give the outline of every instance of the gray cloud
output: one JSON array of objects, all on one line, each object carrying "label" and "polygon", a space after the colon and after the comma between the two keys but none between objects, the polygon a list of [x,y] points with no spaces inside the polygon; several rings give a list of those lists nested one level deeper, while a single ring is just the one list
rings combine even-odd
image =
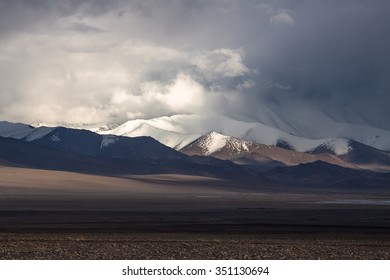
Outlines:
[{"label": "gray cloud", "polygon": [[27,122],[36,121],[97,122],[123,121],[129,118],[145,118],[182,113],[196,113],[217,112],[241,119],[251,119],[279,127],[278,119],[283,119],[292,125],[285,129],[295,133],[304,133],[291,128],[303,121],[309,129],[315,126],[318,117],[333,121],[372,125],[390,130],[390,89],[388,80],[390,47],[387,31],[390,21],[387,15],[390,5],[387,0],[369,1],[317,1],[301,0],[255,1],[222,0],[208,1],[199,0],[139,1],[52,1],[46,0],[24,1],[10,1],[0,0],[0,118]]},{"label": "gray cloud", "polygon": [[77,32],[86,33],[100,33],[105,32],[104,30],[93,26],[78,22],[77,23],[73,23],[69,25],[69,29]]},{"label": "gray cloud", "polygon": [[274,104],[296,102],[314,104],[334,119],[345,122],[369,123],[386,129],[390,128],[389,122],[390,112],[387,108],[390,104],[389,83],[385,80],[386,73],[390,73],[390,65],[388,59],[390,52],[388,35],[386,37],[386,26],[390,26],[390,19],[386,15],[390,4],[385,1],[376,1],[375,4],[364,1],[338,1],[337,5],[318,1],[304,1],[301,5],[295,7],[296,24],[287,31],[278,33],[270,45],[270,57],[263,64],[264,73],[275,82],[287,85],[292,89],[286,91],[276,88],[270,89],[267,94],[267,98],[274,101]]}]

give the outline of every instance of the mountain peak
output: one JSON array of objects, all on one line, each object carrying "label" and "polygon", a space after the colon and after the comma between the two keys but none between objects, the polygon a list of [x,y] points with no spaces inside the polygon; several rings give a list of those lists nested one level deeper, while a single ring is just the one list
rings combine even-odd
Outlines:
[{"label": "mountain peak", "polygon": [[205,155],[211,155],[219,151],[224,148],[226,148],[232,151],[239,152],[244,151],[248,151],[247,141],[242,140],[229,136],[220,133],[215,131],[213,131],[203,136],[197,141],[199,146],[202,150]]}]

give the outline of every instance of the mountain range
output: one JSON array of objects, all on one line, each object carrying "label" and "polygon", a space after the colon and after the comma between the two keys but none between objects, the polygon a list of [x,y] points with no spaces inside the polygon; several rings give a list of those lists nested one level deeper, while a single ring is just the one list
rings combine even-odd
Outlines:
[{"label": "mountain range", "polygon": [[[244,178],[260,182],[288,184],[338,184],[344,181],[356,182],[361,179],[369,185],[371,180],[375,185],[388,184],[389,176],[383,175],[390,171],[390,152],[375,147],[380,141],[375,142],[376,145],[369,145],[349,139],[339,138],[310,139],[294,135],[275,128],[260,124],[232,120],[225,117],[214,118],[182,115],[170,117],[164,117],[148,120],[135,120],[126,122],[120,125],[104,125],[90,126],[78,125],[56,126],[52,124],[34,124],[35,126],[17,123],[0,122],[0,164],[107,174],[134,174],[173,173],[199,175],[241,180]],[[319,180],[315,174],[322,176],[326,175],[326,180]],[[382,140],[388,136],[383,132],[378,138]],[[367,135],[365,139],[371,139],[371,135]]]},{"label": "mountain range", "polygon": [[162,144],[150,137],[129,137],[109,135],[102,135],[86,130],[66,128],[62,127],[50,128],[44,127],[36,128],[26,125],[0,122],[0,134],[6,137],[0,137],[0,161],[5,165],[92,173],[97,174],[113,174],[117,175],[124,174],[141,174],[174,173],[239,179],[243,176],[257,176],[254,172],[236,165],[231,162],[212,158],[198,157],[192,158]]},{"label": "mountain range", "polygon": [[140,119],[132,120],[122,123],[99,124],[91,125],[82,124],[34,123],[33,127],[46,126],[65,126],[71,128],[82,128],[102,134],[108,134],[128,136],[151,136],[165,145],[177,149],[182,148],[201,136],[213,131],[241,139],[267,145],[287,146],[299,152],[308,152],[323,144],[338,154],[342,154],[348,152],[348,139],[385,151],[390,151],[390,131],[366,125],[361,125],[346,123],[338,123],[331,126],[324,123],[317,123],[317,131],[304,124],[310,120],[302,120],[301,124],[296,122],[292,123],[285,119],[277,119],[273,116],[273,125],[261,122],[256,122],[252,120],[239,120],[220,115],[173,115],[147,119]]},{"label": "mountain range", "polygon": [[[287,165],[287,166],[311,162],[319,160],[345,167],[369,169],[379,171],[390,171],[390,132],[378,128],[352,124],[338,125],[338,129],[323,127],[330,130],[326,138],[313,137],[320,133],[310,130],[306,133],[307,137],[297,135],[273,126],[251,121],[239,121],[223,116],[207,115],[203,116],[195,115],[175,115],[168,117],[162,117],[145,120],[141,119],[127,121],[123,124],[73,125],[74,128],[84,128],[103,135],[112,135],[132,137],[149,136],[163,144],[189,155],[212,156],[217,158],[230,160],[242,164],[252,164]],[[281,127],[292,129],[286,120],[273,120]],[[304,126],[294,125],[296,130],[304,131]],[[47,126],[49,124],[34,124],[38,127]]]}]

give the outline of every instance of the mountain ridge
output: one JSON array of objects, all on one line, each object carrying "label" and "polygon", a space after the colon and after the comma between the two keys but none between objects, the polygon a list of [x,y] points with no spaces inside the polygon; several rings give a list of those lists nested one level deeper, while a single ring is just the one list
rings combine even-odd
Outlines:
[{"label": "mountain ridge", "polygon": [[[212,132],[203,136],[179,151],[191,156],[196,155],[207,155],[222,159],[232,160],[233,162],[242,163],[248,162],[253,165],[259,164],[284,165],[288,166],[317,161],[320,160],[335,164],[352,168],[356,168],[356,165],[343,161],[336,156],[326,153],[315,155],[308,153],[303,153],[290,150],[275,146],[270,146],[249,141],[245,141],[234,137],[226,136],[216,132]],[[207,147],[212,146],[213,148]]]},{"label": "mountain ridge", "polygon": [[0,164],[42,169],[73,171],[85,173],[110,174],[179,174],[205,176],[221,178],[228,178],[234,180],[245,180],[246,177],[255,178],[260,176],[250,169],[239,166],[231,162],[217,159],[209,159],[200,157],[194,159],[162,144],[151,137],[129,137],[101,135],[87,130],[82,130],[60,127],[52,130],[41,138],[29,141],[25,138],[19,139],[4,137],[0,137]]},{"label": "mountain ridge", "polygon": [[[110,135],[102,135],[91,131],[59,127],[50,129],[42,128],[37,130],[31,129],[27,130],[26,137],[18,139],[7,137],[0,137],[0,165],[54,170],[58,170],[118,176],[129,174],[180,174],[212,177],[241,182],[249,182],[255,187],[259,185],[273,187],[281,184],[305,186],[325,186],[342,185],[372,187],[386,187],[390,182],[390,173],[379,173],[361,169],[346,165],[344,166],[319,160],[323,155],[308,154],[241,140],[215,132],[209,133],[212,139],[217,139],[220,143],[203,142],[208,145],[199,148],[201,152],[208,151],[210,156],[192,154],[187,155],[166,146],[151,137],[130,137]],[[234,164],[228,156],[233,155],[232,151],[238,154],[251,155],[256,154],[250,149],[259,149],[258,155],[263,162],[263,166],[251,164]],[[300,158],[295,162],[283,162],[284,159],[294,160],[298,155],[312,158],[310,162],[302,163]],[[365,153],[370,153],[372,149],[362,145],[360,149]],[[38,138],[28,137],[38,132],[46,135]],[[218,158],[214,157],[217,153],[221,153]],[[333,154],[328,156],[338,158]],[[253,162],[259,159],[253,158]]]},{"label": "mountain ridge", "polygon": [[[229,128],[233,133],[236,128],[236,133],[245,131],[245,139],[212,131],[205,134],[186,134],[186,128],[178,125],[181,121],[167,117],[163,117],[145,122],[143,120],[129,121],[111,130],[98,131],[99,135],[105,136],[106,141],[113,135],[129,137],[149,136],[163,144],[191,156],[212,156],[224,160],[231,160],[236,163],[250,165],[267,164],[271,166],[288,165],[295,165],[320,160],[346,167],[371,169],[385,172],[390,170],[390,152],[382,151],[352,140],[338,139],[311,140],[311,144],[306,148],[312,148],[300,153],[287,139],[272,135],[275,141],[274,145],[260,143],[246,139],[252,139],[255,132],[255,128],[239,127],[240,123],[236,123]],[[34,127],[22,124],[14,124],[6,122],[0,122],[0,136],[10,137],[32,141],[43,138],[58,128],[54,127]],[[212,146],[210,151],[194,150],[195,142],[204,141],[212,134],[221,141],[208,140]],[[238,147],[246,153],[230,150],[234,146]],[[228,126],[227,118],[221,118],[224,122],[222,126]],[[192,129],[197,132],[199,127],[197,122]],[[90,126],[86,131],[96,132]],[[219,149],[227,145],[232,147],[226,147],[223,151]],[[106,142],[100,146],[110,144]],[[248,144],[251,148],[249,152]]]},{"label": "mountain ridge", "polygon": [[[312,129],[308,129],[308,134],[304,136],[304,129],[301,127],[298,134],[293,134],[289,129],[285,130],[261,122],[237,120],[221,115],[173,115],[147,119],[140,119],[130,120],[120,124],[115,124],[77,125],[77,128],[83,128],[103,134],[108,134],[134,136],[151,136],[162,143],[178,150],[196,139],[196,138],[213,131],[218,131],[223,134],[249,141],[256,142],[260,144],[271,145],[290,148],[300,152],[309,152],[325,145],[337,155],[347,154],[349,148],[348,143],[349,139],[384,151],[390,151],[390,131],[384,130],[379,128],[361,125],[344,123],[339,123],[331,129],[326,124],[321,130],[321,124],[317,124],[322,133],[313,133]],[[147,131],[142,132],[139,129],[142,123],[152,127],[159,132]],[[180,141],[174,141],[172,134],[176,135],[180,135]],[[42,126],[38,123],[34,123],[35,126]],[[288,123],[285,119],[282,123]],[[72,124],[68,127],[72,128]]]}]

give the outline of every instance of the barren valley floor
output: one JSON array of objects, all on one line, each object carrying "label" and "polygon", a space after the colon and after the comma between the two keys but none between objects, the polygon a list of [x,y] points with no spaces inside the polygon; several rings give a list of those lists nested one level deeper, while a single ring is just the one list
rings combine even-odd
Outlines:
[{"label": "barren valley floor", "polygon": [[311,188],[247,184],[203,177],[176,175],[127,176],[115,177],[9,167],[0,167],[0,259],[390,259],[390,192],[385,188],[366,189],[344,188]]}]

